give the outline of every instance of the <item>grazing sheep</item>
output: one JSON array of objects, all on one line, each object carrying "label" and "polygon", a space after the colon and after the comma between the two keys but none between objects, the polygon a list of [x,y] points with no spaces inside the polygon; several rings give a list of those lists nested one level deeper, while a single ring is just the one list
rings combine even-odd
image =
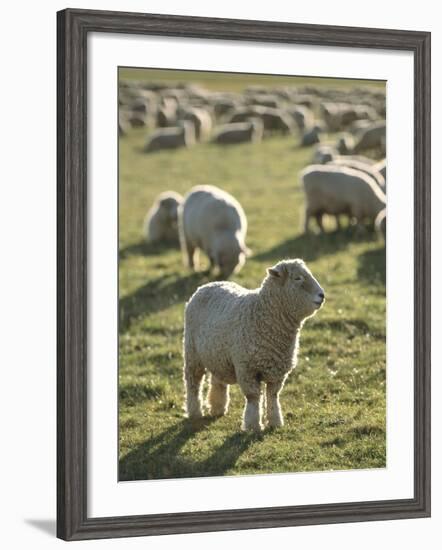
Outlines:
[{"label": "grazing sheep", "polygon": [[288,113],[281,109],[270,108],[257,105],[253,106],[244,107],[234,110],[229,116],[227,122],[230,123],[244,122],[249,120],[254,117],[261,119],[264,126],[264,131],[267,133],[280,132],[285,135],[294,132],[294,122]]},{"label": "grazing sheep", "polygon": [[321,129],[319,125],[315,125],[314,127],[305,131],[301,139],[301,146],[310,146],[316,143],[320,143],[320,133]]},{"label": "grazing sheep", "polygon": [[321,144],[317,146],[313,155],[312,162],[314,164],[325,164],[332,161],[338,157],[338,153],[336,149],[329,145]]},{"label": "grazing sheep", "polygon": [[336,146],[337,151],[342,155],[348,155],[352,153],[354,146],[354,139],[352,135],[348,133],[346,133],[338,139]]},{"label": "grazing sheep", "polygon": [[149,117],[145,113],[139,112],[133,111],[135,112],[129,112],[127,115],[127,119],[129,123],[132,128],[137,128],[149,126]]},{"label": "grazing sheep", "polygon": [[328,102],[326,102],[321,104],[320,109],[321,116],[325,123],[328,130],[332,132],[340,131],[342,128],[342,121],[341,112],[337,104]]},{"label": "grazing sheep", "polygon": [[243,430],[261,430],[262,384],[266,383],[267,427],[279,427],[283,425],[283,417],[279,401],[279,396],[288,375],[296,366],[300,331],[305,320],[314,315],[324,302],[324,292],[303,261],[297,260],[283,260],[267,270],[267,275],[259,289],[249,290],[231,282],[214,282],[199,287],[186,305],[184,329],[184,381],[186,393],[186,412],[190,419],[202,418],[202,384],[205,373],[210,374],[210,387],[208,395],[208,403],[211,415],[220,416],[227,413],[229,397],[229,384],[238,383],[245,398],[245,406],[242,425]]},{"label": "grazing sheep", "polygon": [[197,140],[201,141],[205,141],[209,138],[212,128],[212,119],[208,111],[202,108],[193,108],[187,110],[183,116],[183,120],[191,121],[195,127],[195,136]]},{"label": "grazing sheep", "polygon": [[386,200],[385,195],[379,188],[372,177],[360,171],[348,167],[331,165],[312,165],[303,170],[300,174],[300,178],[303,185],[306,197],[305,224],[305,232],[309,231],[309,219],[314,216],[321,232],[324,231],[322,220],[323,214],[334,215],[339,229],[339,215],[344,214],[356,219],[356,221],[360,226],[367,218],[373,223],[380,210],[385,209]]},{"label": "grazing sheep", "polygon": [[239,123],[240,122],[227,124],[220,126],[213,137],[213,142],[226,145],[248,142],[257,142],[262,140],[263,132],[263,123],[258,119],[252,119],[247,122]]},{"label": "grazing sheep", "polygon": [[298,105],[289,111],[289,112],[295,121],[300,131],[313,127],[315,122],[313,112],[308,108],[302,105]]},{"label": "grazing sheep", "polygon": [[365,150],[373,148],[380,148],[383,150],[385,147],[385,140],[386,126],[385,122],[381,122],[373,124],[365,129],[361,131],[359,138],[354,147],[354,152],[358,153]]},{"label": "grazing sheep", "polygon": [[195,143],[195,134],[194,125],[189,121],[183,121],[180,126],[167,128],[161,128],[152,133],[147,142],[144,149],[144,152],[151,152],[166,149],[174,149],[182,147],[187,147]]},{"label": "grazing sheep", "polygon": [[185,198],[184,202],[179,209],[179,224],[180,240],[183,254],[190,268],[194,269],[198,268],[195,252],[202,249],[209,257],[211,269],[218,267],[221,275],[226,279],[234,272],[239,271],[245,262],[245,258],[249,251],[245,244],[245,240],[247,229],[247,220],[244,212],[239,202],[232,196],[226,192],[214,186],[207,185],[193,187]]},{"label": "grazing sheep", "polygon": [[386,209],[382,209],[384,210],[381,210],[376,218],[375,223],[375,227],[377,231],[382,237],[385,243],[386,241]]},{"label": "grazing sheep", "polygon": [[176,123],[177,106],[178,104],[175,98],[171,97],[164,97],[162,101],[163,103],[158,110],[157,115],[157,127],[173,127]]},{"label": "grazing sheep", "polygon": [[380,171],[376,167],[376,165],[370,165],[355,159],[344,157],[337,157],[328,163],[328,165],[342,166],[354,169],[362,172],[373,178],[381,190],[385,193],[385,180]]},{"label": "grazing sheep", "polygon": [[259,115],[263,122],[264,126],[264,130],[268,132],[280,132],[284,135],[293,133],[295,127],[292,119],[286,112],[281,109],[258,107],[257,110],[257,115]]},{"label": "grazing sheep", "polygon": [[167,191],[159,195],[145,217],[143,228],[143,233],[146,239],[150,242],[178,242],[178,207],[183,201],[183,197],[179,194],[173,191]]}]

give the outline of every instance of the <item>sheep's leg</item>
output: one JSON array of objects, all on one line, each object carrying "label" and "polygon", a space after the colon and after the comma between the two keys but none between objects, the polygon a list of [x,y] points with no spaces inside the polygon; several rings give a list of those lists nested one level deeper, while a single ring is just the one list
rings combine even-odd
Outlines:
[{"label": "sheep's leg", "polygon": [[188,241],[186,241],[185,249],[186,249],[187,260],[187,264],[190,269],[195,270],[195,247]]},{"label": "sheep's leg", "polygon": [[245,431],[250,430],[259,431],[263,428],[260,421],[261,413],[261,393],[255,392],[250,392],[246,394],[246,403],[243,416],[242,429]]},{"label": "sheep's leg", "polygon": [[[245,397],[245,406],[243,415],[242,428],[244,430],[250,430],[259,431],[262,429],[261,420],[262,405],[261,392],[261,384],[251,376],[238,374],[237,371],[237,377],[238,383]],[[244,369],[248,369],[245,365]]]},{"label": "sheep's leg", "polygon": [[341,230],[340,216],[338,214],[336,215],[335,216],[336,226],[336,230],[339,231]]},{"label": "sheep's leg", "polygon": [[228,410],[229,398],[229,386],[221,382],[215,377],[212,374],[208,397],[208,401],[210,409],[211,416],[222,416],[226,414]]},{"label": "sheep's leg", "polygon": [[323,216],[322,212],[320,213],[315,214],[315,217],[316,221],[321,233],[324,233],[323,220]]},{"label": "sheep's leg", "polygon": [[267,382],[266,387],[267,418],[269,428],[270,427],[278,427],[283,426],[283,417],[280,405],[279,398],[279,394],[283,386],[283,381],[278,382]]},{"label": "sheep's leg", "polygon": [[187,416],[191,419],[197,419],[203,417],[202,404],[202,386],[205,370],[194,356],[194,352],[189,349],[186,341],[184,352],[184,378],[186,394],[186,407],[185,405]]},{"label": "sheep's leg", "polygon": [[312,213],[311,212],[307,207],[305,211],[304,227],[304,231],[305,233],[309,233],[310,229],[309,228],[309,224]]}]

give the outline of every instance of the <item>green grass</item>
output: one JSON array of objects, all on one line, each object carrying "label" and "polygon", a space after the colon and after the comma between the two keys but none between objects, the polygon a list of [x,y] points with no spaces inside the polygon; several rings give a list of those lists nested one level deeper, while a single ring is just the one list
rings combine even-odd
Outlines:
[{"label": "green grass", "polygon": [[[144,130],[133,130],[120,141],[120,268],[119,272],[120,306],[119,434],[120,450],[120,480],[126,480],[386,467],[385,417],[385,250],[381,242],[371,234],[356,238],[349,229],[336,233],[330,220],[327,235],[304,236],[300,230],[304,198],[297,179],[297,172],[309,162],[313,150],[297,148],[293,138],[271,138],[257,145],[247,144],[223,148],[210,144],[198,145],[191,149],[145,155],[141,151],[145,138]],[[202,273],[192,274],[184,270],[179,249],[146,245],[140,236],[143,217],[157,194],[170,188],[184,194],[191,186],[205,183],[217,185],[239,198],[250,222],[247,243],[254,253],[234,280],[250,289],[260,285],[267,267],[285,257],[303,257],[326,292],[327,300],[323,309],[305,324],[302,332],[298,366],[290,376],[281,395],[285,427],[258,435],[244,434],[239,431],[243,399],[237,386],[231,387],[231,407],[227,416],[213,421],[208,420],[195,430],[183,416],[182,349],[183,305],[198,286],[210,280]],[[229,85],[220,81],[218,88]]]}]

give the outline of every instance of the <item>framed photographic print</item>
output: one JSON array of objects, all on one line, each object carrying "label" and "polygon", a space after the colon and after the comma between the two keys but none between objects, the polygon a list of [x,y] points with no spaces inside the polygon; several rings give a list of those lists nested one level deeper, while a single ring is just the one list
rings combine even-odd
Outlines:
[{"label": "framed photographic print", "polygon": [[73,540],[422,517],[430,515],[430,34],[425,32],[341,27],[68,9],[58,15],[58,537]]}]

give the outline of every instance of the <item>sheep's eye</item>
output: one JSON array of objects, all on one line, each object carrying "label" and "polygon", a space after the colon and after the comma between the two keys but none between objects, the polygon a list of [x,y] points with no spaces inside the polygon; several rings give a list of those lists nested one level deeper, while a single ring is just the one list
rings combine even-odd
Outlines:
[{"label": "sheep's eye", "polygon": [[299,281],[298,282],[303,280],[303,277],[301,276],[297,276],[296,278],[295,276],[295,281]]}]

